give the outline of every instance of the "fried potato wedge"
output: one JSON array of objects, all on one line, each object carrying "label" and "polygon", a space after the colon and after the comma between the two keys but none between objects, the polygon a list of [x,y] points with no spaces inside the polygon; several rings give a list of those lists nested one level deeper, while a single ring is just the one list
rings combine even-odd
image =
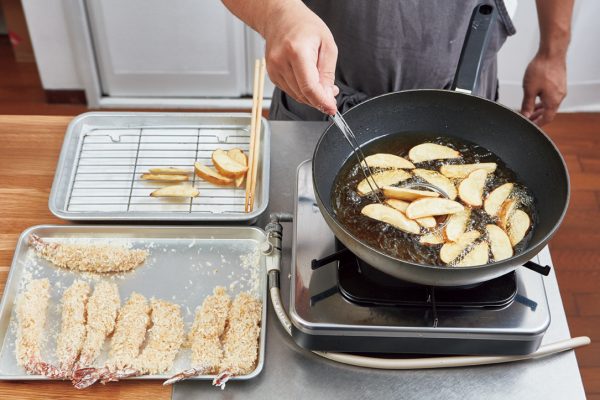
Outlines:
[{"label": "fried potato wedge", "polygon": [[227,155],[225,151],[220,149],[216,149],[212,154],[212,161],[217,171],[222,175],[229,178],[238,178],[244,175],[248,169],[248,167],[237,162]]},{"label": "fried potato wedge", "polygon": [[509,237],[504,230],[496,225],[490,224],[486,225],[486,229],[491,249],[492,254],[496,262],[512,257],[513,253],[513,249]]},{"label": "fried potato wedge", "polygon": [[514,185],[513,183],[506,183],[499,186],[489,193],[484,202],[484,209],[488,215],[493,217],[497,216],[501,208],[501,207],[508,197],[513,189]]},{"label": "fried potato wedge", "polygon": [[420,243],[424,245],[430,246],[442,244],[445,242],[444,238],[442,234],[438,232],[432,232],[424,235],[420,237],[419,242]]},{"label": "fried potato wedge", "polygon": [[512,246],[516,246],[525,236],[531,225],[531,220],[528,214],[522,210],[518,209],[509,217],[508,235]]},{"label": "fried potato wedge", "polygon": [[179,185],[173,185],[160,188],[150,193],[150,197],[196,197],[199,195],[199,191],[191,185],[185,184]]},{"label": "fried potato wedge", "polygon": [[413,234],[420,234],[420,227],[416,222],[407,218],[402,212],[382,204],[376,203],[374,204],[370,204],[364,207],[361,211],[362,214],[370,218],[387,223],[405,232]]},{"label": "fried potato wedge", "polygon": [[426,197],[431,198],[435,198],[440,196],[440,194],[436,192],[431,191],[419,190],[398,187],[388,186],[384,186],[382,189],[385,197],[395,199],[408,201],[412,201],[418,199]]},{"label": "fried potato wedge", "polygon": [[[408,179],[412,176],[409,173],[403,170],[399,169],[395,169],[391,170],[387,170],[374,173],[369,178],[373,180],[379,188],[383,188],[385,186],[393,185]],[[366,178],[358,183],[357,190],[358,194],[362,196],[369,194],[372,190],[370,185]]]},{"label": "fried potato wedge", "polygon": [[[394,199],[385,199],[384,203],[404,213],[406,209],[410,203],[402,200]],[[432,228],[436,226],[438,221],[433,217],[427,217],[414,220],[421,226],[425,228]]]},{"label": "fried potato wedge", "polygon": [[489,262],[489,246],[487,242],[483,241],[476,244],[459,262],[454,265],[457,267],[463,267],[484,265]]},{"label": "fried potato wedge", "polygon": [[488,173],[485,169],[477,169],[469,174],[459,185],[458,194],[462,201],[472,207],[480,207],[483,203],[483,191]]},{"label": "fried potato wedge", "polygon": [[192,171],[180,168],[172,167],[156,167],[148,169],[150,174],[163,175],[187,175],[191,173],[192,173]]},{"label": "fried potato wedge", "polygon": [[413,169],[413,174],[421,178],[430,184],[437,187],[448,195],[449,199],[454,200],[457,196],[457,191],[455,186],[453,182],[449,179],[443,175],[435,171],[424,169]]},{"label": "fried potato wedge", "polygon": [[189,177],[186,175],[179,175],[163,174],[159,174],[145,173],[141,175],[141,179],[143,180],[166,181],[173,181],[177,182],[188,181]]},{"label": "fried potato wedge", "polygon": [[463,211],[453,214],[450,216],[446,225],[444,228],[444,234],[447,240],[454,242],[458,240],[462,236],[466,229],[468,223],[470,219],[471,210],[466,207]]},{"label": "fried potato wedge", "polygon": [[456,201],[442,198],[422,198],[412,202],[406,209],[406,216],[411,219],[415,219],[434,216],[453,214],[460,212],[464,210],[464,206]]},{"label": "fried potato wedge", "polygon": [[222,186],[226,186],[231,184],[234,180],[231,178],[226,177],[217,172],[216,170],[200,163],[196,162],[194,165],[196,175],[208,182],[218,185]]},{"label": "fried potato wedge", "polygon": [[461,154],[457,151],[449,147],[433,143],[424,143],[413,147],[410,150],[408,156],[411,161],[415,163],[434,160],[443,159],[449,159],[460,158]]},{"label": "fried potato wedge", "polygon": [[440,257],[443,262],[447,264],[451,263],[458,258],[465,249],[469,246],[477,239],[481,236],[480,232],[473,230],[463,234],[456,242],[447,242],[441,247],[440,252]]},{"label": "fried potato wedge", "polygon": [[[248,159],[244,152],[240,149],[238,148],[234,148],[229,150],[228,149],[227,155],[232,159],[238,163],[244,166],[248,167]],[[235,186],[240,188],[244,180],[246,174],[243,175],[235,179]]]},{"label": "fried potato wedge", "polygon": [[515,211],[517,206],[517,202],[513,199],[507,199],[502,205],[498,213],[498,225],[506,231],[509,225],[509,219]]},{"label": "fried potato wedge", "polygon": [[378,153],[366,157],[365,160],[367,164],[370,168],[395,169],[413,169],[415,168],[414,164],[402,157],[392,154],[382,153]]},{"label": "fried potato wedge", "polygon": [[482,169],[486,170],[490,174],[494,172],[497,167],[497,163],[477,163],[473,164],[446,165],[440,167],[440,173],[449,178],[465,178],[472,172],[478,169]]}]

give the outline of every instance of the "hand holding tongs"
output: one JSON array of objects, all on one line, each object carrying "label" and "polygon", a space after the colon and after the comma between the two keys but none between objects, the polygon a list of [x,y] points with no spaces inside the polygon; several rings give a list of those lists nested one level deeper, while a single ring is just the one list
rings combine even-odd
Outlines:
[{"label": "hand holding tongs", "polygon": [[340,130],[352,148],[353,152],[357,158],[362,172],[365,177],[370,188],[377,201],[381,202],[380,193],[380,189],[375,181],[375,179],[371,178],[372,173],[365,159],[365,157],[358,143],[354,134],[341,114],[337,110],[334,115],[330,115],[330,117],[333,122]]}]

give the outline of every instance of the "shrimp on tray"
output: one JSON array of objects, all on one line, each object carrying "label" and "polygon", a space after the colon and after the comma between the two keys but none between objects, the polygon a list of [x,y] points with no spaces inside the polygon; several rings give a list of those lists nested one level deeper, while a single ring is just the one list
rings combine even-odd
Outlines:
[{"label": "shrimp on tray", "polygon": [[128,376],[136,372],[133,368],[136,358],[140,354],[140,349],[145,339],[147,329],[150,323],[150,306],[147,300],[143,295],[133,292],[127,301],[120,310],[118,314],[116,325],[111,341],[109,353],[109,359],[105,367],[99,368],[84,368],[79,370],[76,382],[74,387],[81,388],[85,388],[100,380],[104,383],[105,382],[117,380],[121,377]]},{"label": "shrimp on tray", "polygon": [[41,355],[41,350],[43,339],[43,333],[47,315],[46,316],[50,295],[50,288],[48,279],[37,279],[29,282],[26,287],[17,300],[16,309],[17,329],[16,336],[16,354],[17,364],[22,367],[30,374],[40,374],[52,377],[60,376],[60,372],[53,366],[43,361]]},{"label": "shrimp on tray", "polygon": [[223,337],[223,358],[221,362],[219,374],[213,381],[213,385],[217,386],[224,390],[227,381],[235,376],[250,373],[255,367],[258,355],[258,339],[260,332],[260,328],[262,309],[261,301],[257,299],[248,293],[245,292],[238,294],[232,303],[228,317],[228,324]]},{"label": "shrimp on tray", "polygon": [[169,385],[174,383],[194,376],[206,374],[214,374],[218,372],[223,354],[220,338],[224,333],[226,325],[228,313],[231,303],[231,299],[224,287],[216,287],[211,295],[207,296],[200,307],[196,310],[195,319],[189,334],[189,341],[191,345],[191,363],[193,367],[183,371],[173,376],[163,383],[163,385]]}]

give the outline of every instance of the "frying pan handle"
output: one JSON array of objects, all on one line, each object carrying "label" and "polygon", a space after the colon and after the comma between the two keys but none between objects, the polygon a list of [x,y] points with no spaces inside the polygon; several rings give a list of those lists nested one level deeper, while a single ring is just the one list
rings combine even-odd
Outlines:
[{"label": "frying pan handle", "polygon": [[461,52],[453,83],[451,89],[460,92],[470,94],[476,89],[484,53],[491,35],[491,28],[496,20],[497,16],[497,10],[492,4],[479,4],[475,8],[471,17],[464,43]]},{"label": "frying pan handle", "polygon": [[548,276],[550,272],[551,268],[551,267],[547,265],[545,266],[540,265],[531,261],[526,262],[522,265],[527,268],[544,276]]}]

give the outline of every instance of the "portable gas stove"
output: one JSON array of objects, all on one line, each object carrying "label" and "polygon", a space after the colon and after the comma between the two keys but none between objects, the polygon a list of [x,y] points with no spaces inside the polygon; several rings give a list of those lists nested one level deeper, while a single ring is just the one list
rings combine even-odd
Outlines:
[{"label": "portable gas stove", "polygon": [[529,354],[537,349],[550,322],[549,309],[542,277],[538,273],[523,268],[502,277],[474,286],[455,288],[425,286],[402,281],[384,274],[360,260],[338,242],[324,220],[315,201],[310,161],[306,161],[298,167],[294,228],[290,314],[294,339],[300,346],[312,350],[346,352],[436,354],[503,355]]}]

